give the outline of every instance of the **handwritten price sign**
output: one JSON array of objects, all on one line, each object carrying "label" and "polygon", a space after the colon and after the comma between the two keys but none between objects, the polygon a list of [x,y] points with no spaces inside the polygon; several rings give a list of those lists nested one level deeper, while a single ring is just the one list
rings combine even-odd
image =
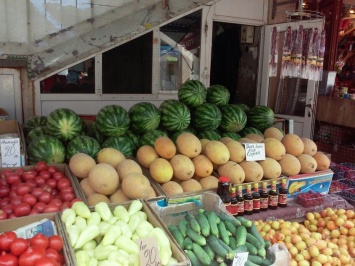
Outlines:
[{"label": "handwritten price sign", "polygon": [[242,252],[244,253],[239,253],[235,254],[233,261],[232,266],[244,266],[246,261],[247,261],[249,252]]},{"label": "handwritten price sign", "polygon": [[243,143],[245,147],[246,155],[246,161],[254,161],[265,160],[265,144],[263,143]]},{"label": "handwritten price sign", "polygon": [[161,262],[156,238],[152,237],[148,237],[150,238],[145,238],[139,239],[136,241],[139,247],[140,263],[141,266],[162,266]]},{"label": "handwritten price sign", "polygon": [[8,139],[0,139],[0,143],[1,151],[2,162],[1,166],[4,167],[16,167],[20,166],[21,162],[20,153],[20,139],[18,138],[10,138]]}]

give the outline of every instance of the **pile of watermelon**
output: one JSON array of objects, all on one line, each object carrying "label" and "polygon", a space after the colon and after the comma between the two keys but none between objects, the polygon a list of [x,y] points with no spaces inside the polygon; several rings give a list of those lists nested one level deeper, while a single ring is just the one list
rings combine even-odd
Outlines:
[{"label": "pile of watermelon", "polygon": [[174,140],[183,132],[192,132],[201,139],[219,140],[223,137],[229,137],[236,140],[251,133],[263,135],[264,130],[274,124],[274,112],[267,106],[257,106],[250,108],[244,104],[230,104],[230,94],[228,89],[221,85],[213,85],[206,88],[202,82],[195,80],[188,80],[180,87],[178,93],[178,99],[169,99],[162,102],[159,107],[149,102],[141,102],[134,104],[128,111],[118,105],[108,105],[100,109],[96,116],[96,120],[88,124],[83,121],[78,114],[67,108],[60,108],[53,111],[47,116],[36,116],[28,120],[24,126],[28,155],[30,165],[42,160],[51,163],[57,163],[68,162],[73,155],[80,152],[88,154],[94,158],[102,148],[111,147],[121,151],[125,156],[134,156],[139,147],[143,145],[154,145],[154,140],[160,136],[168,136]]}]

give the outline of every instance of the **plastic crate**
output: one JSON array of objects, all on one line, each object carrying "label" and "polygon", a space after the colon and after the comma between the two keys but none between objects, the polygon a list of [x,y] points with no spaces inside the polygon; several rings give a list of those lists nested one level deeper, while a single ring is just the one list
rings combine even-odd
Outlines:
[{"label": "plastic crate", "polygon": [[[341,180],[333,180],[330,186],[329,191],[330,195],[332,193],[336,193],[342,191],[346,191],[351,189],[354,187],[349,186],[346,182],[342,182],[343,179],[339,179]],[[344,180],[347,181],[347,179]],[[350,179],[349,181],[351,181]]]},{"label": "plastic crate", "polygon": [[315,193],[311,191],[307,193],[302,193],[296,196],[296,203],[303,206],[303,207],[308,208],[306,207],[318,206],[323,204],[325,199],[325,194]]}]

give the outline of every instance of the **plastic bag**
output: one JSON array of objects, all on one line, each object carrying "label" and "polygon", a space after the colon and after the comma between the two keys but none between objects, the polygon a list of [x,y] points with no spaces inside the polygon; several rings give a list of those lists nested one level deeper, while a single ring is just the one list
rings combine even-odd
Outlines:
[{"label": "plastic bag", "polygon": [[276,244],[276,243],[269,247],[267,252],[269,253],[270,258],[275,259],[274,264],[273,262],[272,266],[290,266],[291,256],[286,246],[282,244]]}]

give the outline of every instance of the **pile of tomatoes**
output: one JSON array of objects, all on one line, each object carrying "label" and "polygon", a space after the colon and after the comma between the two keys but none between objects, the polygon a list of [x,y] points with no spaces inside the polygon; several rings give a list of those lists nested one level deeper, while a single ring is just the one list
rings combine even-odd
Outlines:
[{"label": "pile of tomatoes", "polygon": [[0,266],[57,266],[64,265],[64,257],[62,253],[63,247],[63,241],[61,237],[57,235],[53,235],[49,237],[45,236],[44,234],[38,233],[30,239],[18,238],[15,232],[10,231],[0,234]]},{"label": "pile of tomatoes", "polygon": [[62,211],[63,209],[70,208],[72,204],[80,199],[76,198],[74,192],[71,182],[65,174],[59,171],[57,167],[53,165],[49,165],[45,162],[41,161],[42,162],[37,162],[34,168],[30,170],[25,170],[24,168],[4,169],[0,172],[0,220],[9,219],[33,214],[55,212]]}]

